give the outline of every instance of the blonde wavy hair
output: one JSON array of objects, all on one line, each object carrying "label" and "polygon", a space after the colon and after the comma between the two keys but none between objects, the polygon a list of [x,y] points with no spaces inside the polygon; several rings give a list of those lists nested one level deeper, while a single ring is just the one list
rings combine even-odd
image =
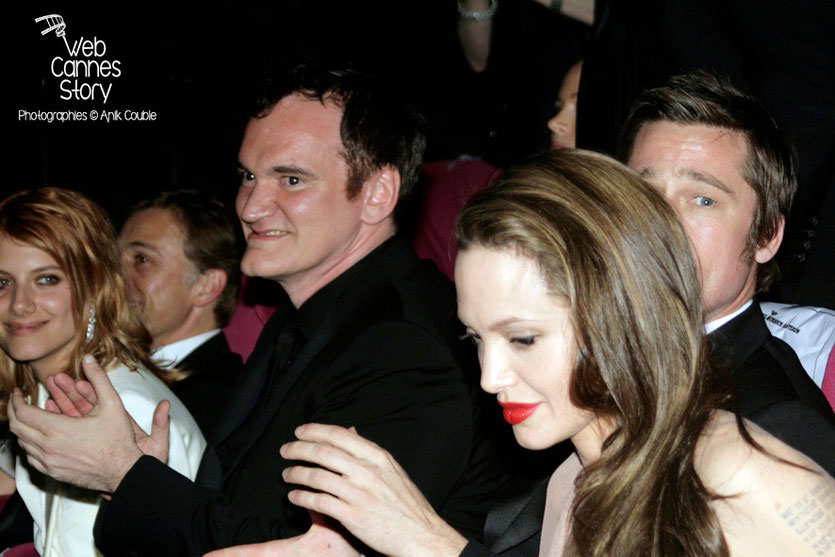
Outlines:
[{"label": "blonde wavy hair", "polygon": [[[92,354],[104,368],[120,363],[133,370],[140,364],[168,382],[168,376],[149,359],[150,336],[130,309],[120,265],[120,256],[114,228],[102,208],[78,192],[59,188],[48,187],[18,192],[0,202],[0,236],[40,249],[50,255],[66,275],[71,288],[72,310],[77,332],[72,345],[70,360],[64,372],[75,379],[84,378],[80,360],[86,354]],[[31,366],[24,362],[16,362],[3,351],[0,355],[0,388],[4,392],[0,404],[0,417],[5,418],[9,394],[16,386],[35,401],[37,397],[37,381]],[[85,341],[89,307],[95,310],[95,331],[91,340]]]}]

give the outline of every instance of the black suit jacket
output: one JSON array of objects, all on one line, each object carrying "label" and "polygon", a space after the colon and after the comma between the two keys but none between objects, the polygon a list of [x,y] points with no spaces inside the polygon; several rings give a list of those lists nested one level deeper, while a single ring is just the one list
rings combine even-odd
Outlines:
[{"label": "black suit jacket", "polygon": [[831,475],[835,475],[835,416],[822,392],[806,373],[792,349],[783,341],[771,335],[764,321],[759,305],[755,303],[741,314],[709,335],[713,361],[722,372],[735,396],[736,408],[742,416],[752,421],[779,439],[813,459]]},{"label": "black suit jacket", "polygon": [[[208,451],[201,471],[203,486],[192,483],[152,458],[143,456],[123,480],[109,504],[100,509],[96,530],[97,544],[105,554],[144,554],[201,555],[210,549],[288,537],[304,532],[310,523],[305,510],[292,506],[286,497],[290,488],[279,475],[288,464],[277,452],[282,444],[294,439],[294,428],[310,421],[351,426],[391,452],[442,515],[467,535],[479,536],[487,509],[501,480],[483,444],[476,444],[470,390],[454,355],[457,329],[451,284],[428,262],[420,262],[401,238],[391,239],[319,292],[300,308],[300,318],[308,305],[325,295],[327,303],[288,368],[271,379],[272,342],[292,308],[280,307],[263,331],[245,367],[218,434],[224,438],[216,452]],[[268,401],[260,390],[269,378],[274,381]]]},{"label": "black suit jacket", "polygon": [[229,395],[242,366],[241,356],[231,351],[222,331],[197,347],[177,364],[177,368],[191,371],[190,375],[184,379],[173,384],[171,389],[185,405],[195,419],[208,442],[214,441],[214,433],[221,410],[226,406]]}]

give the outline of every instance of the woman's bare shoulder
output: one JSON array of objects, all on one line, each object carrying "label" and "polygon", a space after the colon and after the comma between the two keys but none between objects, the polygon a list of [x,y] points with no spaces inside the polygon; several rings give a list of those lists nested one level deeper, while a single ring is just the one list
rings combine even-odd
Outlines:
[{"label": "woman's bare shoulder", "polygon": [[754,447],[741,436],[734,414],[718,410],[705,430],[696,449],[696,469],[706,488],[716,496],[713,505],[732,555],[788,554],[795,555],[835,555],[835,480],[804,455],[781,442],[754,424],[744,421],[746,429],[762,450]]}]

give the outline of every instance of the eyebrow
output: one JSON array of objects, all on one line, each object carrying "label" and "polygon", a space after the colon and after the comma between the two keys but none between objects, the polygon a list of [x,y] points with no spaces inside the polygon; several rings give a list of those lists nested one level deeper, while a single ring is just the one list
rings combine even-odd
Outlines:
[{"label": "eyebrow", "polygon": [[[674,174],[677,177],[685,178],[705,184],[715,188],[732,196],[734,195],[732,189],[723,182],[711,174],[691,168],[677,169]],[[655,168],[650,166],[640,171],[639,174],[643,179],[650,179],[657,176],[658,174]]]},{"label": "eyebrow", "polygon": [[159,250],[154,246],[145,242],[137,240],[129,242],[128,247],[133,248],[142,248],[147,249],[156,253],[159,253]]},{"label": "eyebrow", "polygon": [[531,317],[528,318],[522,317],[511,316],[511,317],[506,318],[492,324],[487,328],[490,330],[498,330],[517,323],[520,322],[537,322],[541,320]]},{"label": "eyebrow", "polygon": [[[269,168],[268,173],[275,175],[291,174],[306,178],[310,178],[315,176],[315,174],[309,170],[300,166],[291,164],[289,165],[279,165]],[[238,165],[238,169],[242,171],[250,172],[245,165],[239,162]]]}]

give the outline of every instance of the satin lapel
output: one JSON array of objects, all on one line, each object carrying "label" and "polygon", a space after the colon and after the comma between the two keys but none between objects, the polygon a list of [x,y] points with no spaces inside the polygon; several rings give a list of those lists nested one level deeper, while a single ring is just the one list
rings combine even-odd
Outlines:
[{"label": "satin lapel", "polygon": [[545,508],[548,481],[546,480],[536,486],[532,491],[513,499],[504,501],[492,510],[488,516],[485,526],[485,542],[493,552],[500,553],[519,545],[532,537],[540,534]]}]

